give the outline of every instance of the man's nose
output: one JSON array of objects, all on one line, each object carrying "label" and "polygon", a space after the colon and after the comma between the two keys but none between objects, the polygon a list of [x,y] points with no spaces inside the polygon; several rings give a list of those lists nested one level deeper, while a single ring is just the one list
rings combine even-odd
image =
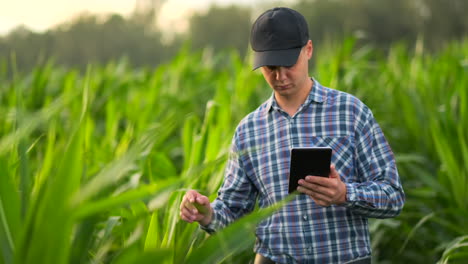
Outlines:
[{"label": "man's nose", "polygon": [[285,79],[286,79],[286,73],[287,69],[284,67],[278,67],[276,70],[276,80],[281,81]]}]

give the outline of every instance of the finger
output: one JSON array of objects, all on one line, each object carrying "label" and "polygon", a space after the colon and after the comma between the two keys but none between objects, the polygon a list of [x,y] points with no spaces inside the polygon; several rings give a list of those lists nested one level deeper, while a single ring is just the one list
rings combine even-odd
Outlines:
[{"label": "finger", "polygon": [[332,201],[332,199],[330,195],[326,193],[321,193],[314,190],[308,189],[303,187],[303,186],[299,186],[301,187],[298,187],[298,191],[312,197],[312,198],[323,201],[330,202]]},{"label": "finger", "polygon": [[181,211],[182,213],[183,214],[192,220],[198,221],[205,217],[205,214],[195,208],[196,209],[185,209]]},{"label": "finger", "polygon": [[185,209],[187,205],[186,204],[190,203],[189,200],[188,196],[189,195],[185,194],[180,204],[180,209],[181,211],[184,207]]},{"label": "finger", "polygon": [[191,223],[199,221],[204,218],[202,217],[204,216],[198,215],[187,215],[181,214],[181,219],[186,222]]},{"label": "finger", "polygon": [[196,213],[198,212],[196,206],[195,208],[194,203],[186,202],[184,205],[184,207],[188,210],[193,211],[191,212]]},{"label": "finger", "polygon": [[195,202],[196,198],[200,195],[197,191],[193,190],[188,190],[190,191],[187,191],[186,195],[189,202],[191,203]]},{"label": "finger", "polygon": [[310,176],[306,176],[303,180],[307,181],[306,182],[314,184],[323,186],[328,187],[330,182],[328,177],[315,176],[309,175]]},{"label": "finger", "polygon": [[210,211],[211,207],[208,197],[201,195],[199,195],[191,205],[195,207],[200,213],[205,215]]},{"label": "finger", "polygon": [[334,164],[333,163],[330,167],[330,173],[329,177],[332,178],[338,178],[338,179],[340,178],[338,173],[336,169]]},{"label": "finger", "polygon": [[188,190],[190,191],[187,191],[182,200],[180,208],[185,207],[187,207],[189,203],[194,203],[197,197],[200,196],[201,196],[197,191],[193,190]]},{"label": "finger", "polygon": [[208,197],[201,195],[196,198],[196,202],[202,205],[208,205],[210,202],[208,198]]},{"label": "finger", "polygon": [[[196,213],[200,213],[204,215],[207,214],[209,209],[208,209],[206,205],[204,205],[197,203],[196,203],[191,204],[196,208]],[[194,211],[195,213],[195,210]]]},{"label": "finger", "polygon": [[196,214],[199,212],[195,210],[197,209],[195,209],[183,208],[181,211],[181,213],[189,217],[190,219],[191,217],[191,216]]},{"label": "finger", "polygon": [[187,222],[192,223],[196,221],[200,221],[206,217],[206,216],[200,213],[199,212],[195,213],[191,210],[184,208],[185,209],[181,210],[180,215],[181,219]]},{"label": "finger", "polygon": [[314,183],[311,183],[305,180],[302,179],[298,181],[298,185],[300,185],[297,187],[301,186],[309,190],[313,190],[314,188]]},{"label": "finger", "polygon": [[304,188],[302,187],[298,187],[298,191],[305,194],[309,196],[313,199],[316,204],[323,206],[328,206],[332,204],[331,201],[331,199],[327,196],[312,191]]},{"label": "finger", "polygon": [[195,219],[195,218],[193,214],[186,210],[181,210],[180,215],[181,219],[187,222],[192,223]]},{"label": "finger", "polygon": [[192,223],[194,222],[190,219],[181,214],[180,217],[182,220],[188,223]]},{"label": "finger", "polygon": [[320,193],[324,195],[330,195],[330,191],[328,187],[326,187],[313,183],[308,182],[304,180],[300,180],[299,183],[300,186],[302,186],[311,192]]},{"label": "finger", "polygon": [[180,210],[186,209],[188,210],[192,210],[193,212],[194,208],[196,211],[196,209],[193,205],[193,203],[189,203],[191,202],[187,199],[189,198],[184,197],[180,205]]},{"label": "finger", "polygon": [[195,220],[193,221],[198,221],[196,222],[200,221],[206,217],[205,215],[201,214],[195,214],[193,219]]}]

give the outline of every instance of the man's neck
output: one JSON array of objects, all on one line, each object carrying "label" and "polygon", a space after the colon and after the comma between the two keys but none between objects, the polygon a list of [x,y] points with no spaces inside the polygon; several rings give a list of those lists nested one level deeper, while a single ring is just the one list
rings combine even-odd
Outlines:
[{"label": "man's neck", "polygon": [[275,94],[275,98],[278,104],[281,108],[282,109],[292,117],[298,110],[300,106],[304,103],[308,96],[311,90],[313,85],[313,81],[309,78],[301,89],[296,93],[289,96],[281,96],[276,93]]}]

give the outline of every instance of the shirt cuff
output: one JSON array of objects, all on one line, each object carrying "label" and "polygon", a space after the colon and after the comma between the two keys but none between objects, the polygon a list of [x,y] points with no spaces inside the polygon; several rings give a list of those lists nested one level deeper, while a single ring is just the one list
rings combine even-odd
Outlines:
[{"label": "shirt cuff", "polygon": [[201,229],[208,233],[209,235],[210,233],[210,235],[215,233],[215,231],[214,226],[212,221],[211,223],[206,226],[204,226],[200,224],[199,225],[200,229]]},{"label": "shirt cuff", "polygon": [[213,234],[221,227],[221,223],[215,211],[213,211],[212,220],[208,225],[204,226],[200,224],[199,225],[200,228],[205,231],[209,234]]},{"label": "shirt cuff", "polygon": [[357,200],[357,194],[356,189],[353,184],[349,183],[345,183],[347,192],[346,195],[346,201],[344,204],[344,206],[349,207],[353,207]]}]

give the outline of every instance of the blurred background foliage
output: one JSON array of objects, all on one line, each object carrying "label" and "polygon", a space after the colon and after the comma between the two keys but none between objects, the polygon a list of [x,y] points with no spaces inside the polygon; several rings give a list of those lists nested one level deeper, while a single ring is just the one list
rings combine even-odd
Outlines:
[{"label": "blurred background foliage", "polygon": [[[118,15],[104,17],[86,14],[43,33],[35,33],[21,26],[0,39],[0,263],[156,263],[247,263],[252,260],[255,224],[274,209],[256,212],[214,236],[208,237],[194,225],[180,221],[178,209],[182,195],[190,187],[214,198],[221,181],[231,137],[239,120],[272,94],[260,73],[251,71],[248,38],[252,19],[265,9],[282,3],[266,3],[258,10],[243,6],[214,7],[192,16],[186,33],[169,37],[154,25],[161,2],[153,1],[154,5],[144,9],[136,8],[133,16],[125,18]],[[369,105],[394,150],[407,198],[403,213],[395,219],[370,220],[374,263],[466,263],[468,259],[468,125],[468,68],[467,1],[457,0],[386,1],[382,0],[317,0],[313,1],[296,1],[290,6],[301,11],[309,21],[315,49],[311,74],[324,85],[354,94]]]},{"label": "blurred background foliage", "polygon": [[[84,13],[69,21],[41,33],[33,32],[22,26],[11,31],[8,35],[0,37],[0,57],[15,57],[17,69],[21,71],[28,71],[36,65],[46,63],[51,57],[60,65],[84,68],[91,62],[107,63],[115,58],[126,56],[132,66],[156,66],[173,58],[184,43],[189,41],[194,51],[209,47],[216,52],[229,48],[237,50],[243,58],[249,50],[248,41],[251,22],[263,11],[271,7],[285,5],[280,1],[264,1],[254,7],[238,5],[226,6],[214,6],[203,12],[194,13],[189,19],[188,30],[184,33],[165,35],[155,22],[165,0],[153,0],[151,5],[144,8],[136,5],[133,14],[127,18],[120,15],[101,16]],[[340,42],[350,36],[356,36],[360,43],[371,44],[380,49],[387,51],[392,42],[402,41],[410,45],[421,39],[426,49],[432,52],[441,49],[450,41],[460,39],[468,33],[468,17],[465,13],[468,8],[468,1],[464,0],[342,0],[300,0],[287,2],[289,6],[298,10],[308,19],[310,34],[316,48],[321,48],[331,42]]]}]

